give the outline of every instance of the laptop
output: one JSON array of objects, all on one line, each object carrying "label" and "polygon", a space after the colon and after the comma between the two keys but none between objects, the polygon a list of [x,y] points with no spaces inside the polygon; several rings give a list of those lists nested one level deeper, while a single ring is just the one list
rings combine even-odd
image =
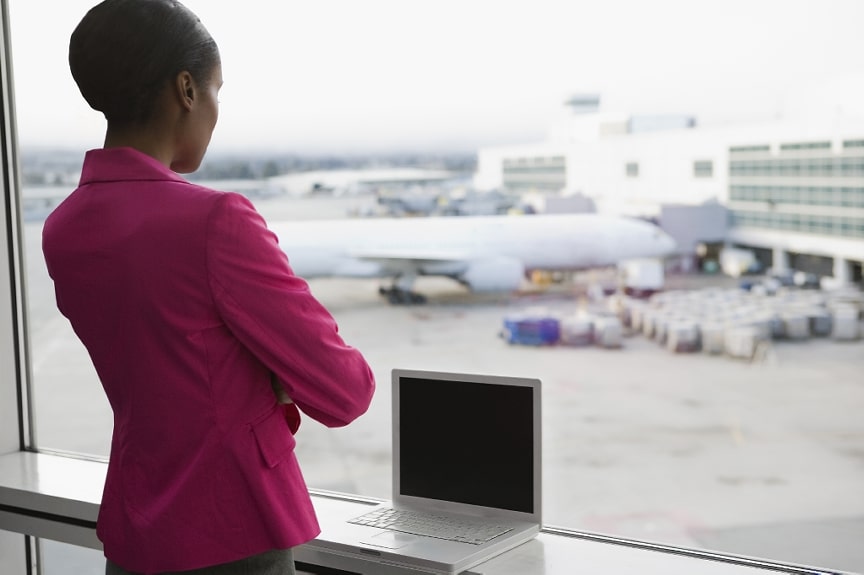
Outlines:
[{"label": "laptop", "polygon": [[[532,378],[403,369],[392,370],[392,500],[326,525],[323,533],[306,547],[368,562],[429,573],[457,574],[534,538],[541,528],[541,382]],[[433,529],[441,522],[445,523],[444,532],[405,524],[389,525],[391,512],[434,516]]]}]

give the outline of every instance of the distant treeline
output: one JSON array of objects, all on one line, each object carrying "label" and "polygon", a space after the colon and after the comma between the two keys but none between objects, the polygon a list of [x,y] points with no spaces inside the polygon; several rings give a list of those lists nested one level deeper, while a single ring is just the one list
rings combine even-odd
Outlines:
[{"label": "distant treeline", "polygon": [[476,156],[472,154],[405,154],[358,156],[290,156],[268,157],[219,155],[214,154],[207,157],[198,171],[191,175],[190,179],[260,179],[286,174],[310,171],[325,171],[354,169],[407,167],[442,170],[472,174],[476,167]]},{"label": "distant treeline", "polygon": [[[468,174],[473,173],[476,167],[476,155],[467,153],[414,153],[359,155],[322,155],[312,156],[290,155],[241,154],[209,153],[197,172],[188,176],[192,180],[244,179],[260,179],[298,172],[382,168],[400,168],[404,167],[443,170]],[[22,184],[30,186],[45,186],[71,184],[77,183],[84,151],[47,149],[21,149]]]}]

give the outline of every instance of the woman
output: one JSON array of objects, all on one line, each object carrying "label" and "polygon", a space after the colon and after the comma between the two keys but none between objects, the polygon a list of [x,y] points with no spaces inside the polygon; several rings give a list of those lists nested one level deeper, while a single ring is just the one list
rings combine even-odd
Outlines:
[{"label": "woman", "polygon": [[373,374],[361,354],[342,340],[332,317],[312,296],[305,282],[293,274],[276,240],[250,202],[240,195],[194,186],[178,175],[198,169],[217,121],[222,72],[217,46],[197,17],[176,0],[106,0],[88,11],[71,36],[69,66],[85,100],[107,118],[104,148],[87,151],[79,186],[45,221],[42,250],[55,285],[57,304],[87,348],[115,415],[112,446],[97,528],[107,560],[106,573],[294,573],[290,548],[314,538],[320,529],[293,450],[299,411],[328,426],[345,426],[367,410],[374,390]]}]

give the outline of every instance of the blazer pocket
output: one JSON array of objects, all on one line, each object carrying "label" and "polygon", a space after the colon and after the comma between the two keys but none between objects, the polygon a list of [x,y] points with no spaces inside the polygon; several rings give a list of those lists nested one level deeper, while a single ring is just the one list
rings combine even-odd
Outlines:
[{"label": "blazer pocket", "polygon": [[251,425],[258,448],[267,467],[273,468],[290,457],[294,449],[296,442],[285,420],[281,409],[277,409],[262,420]]}]

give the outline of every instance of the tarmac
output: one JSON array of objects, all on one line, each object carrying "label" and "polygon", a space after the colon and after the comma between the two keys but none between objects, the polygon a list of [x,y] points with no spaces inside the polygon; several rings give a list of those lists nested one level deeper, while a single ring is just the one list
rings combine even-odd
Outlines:
[{"label": "tarmac", "polygon": [[[538,376],[544,383],[544,521],[548,524],[688,547],[696,547],[864,573],[864,390],[864,343],[813,339],[802,342],[776,342],[768,356],[758,363],[701,353],[675,354],[639,334],[624,338],[622,349],[510,346],[498,336],[504,315],[538,306],[565,313],[580,306],[579,298],[561,292],[497,298],[469,296],[430,280],[425,292],[433,294],[426,306],[394,307],[378,302],[375,282],[355,282],[351,288],[336,280],[312,283],[314,292],[334,312],[345,339],[362,350],[375,370],[380,387],[369,413],[345,430],[324,431],[313,423],[300,431],[298,453],[310,486],[387,498],[390,492],[389,384],[391,367],[403,367]],[[446,397],[437,408],[446,411]]]},{"label": "tarmac", "polygon": [[[673,353],[642,335],[624,336],[622,348],[508,345],[500,336],[503,316],[538,306],[565,314],[585,304],[577,285],[567,284],[503,295],[472,294],[451,280],[421,277],[415,288],[429,297],[425,305],[393,306],[378,295],[379,280],[311,280],[310,289],[335,317],[345,341],[362,351],[375,372],[379,388],[368,412],[345,429],[328,429],[306,417],[298,433],[297,453],[309,487],[382,498],[391,496],[390,371],[397,367],[533,376],[543,380],[544,523],[554,526],[852,572],[864,572],[864,341],[838,342],[825,338],[776,343],[758,363],[700,353]],[[111,414],[88,359],[63,318],[54,312],[50,285],[40,267],[37,223],[25,226],[28,260],[38,445],[92,454],[107,454],[110,437]],[[735,285],[728,277],[694,275],[669,277],[670,288]],[[297,213],[297,206],[283,203],[262,211],[270,219]],[[334,215],[344,214],[346,202],[330,205]],[[436,408],[446,415],[447,397]]]}]

